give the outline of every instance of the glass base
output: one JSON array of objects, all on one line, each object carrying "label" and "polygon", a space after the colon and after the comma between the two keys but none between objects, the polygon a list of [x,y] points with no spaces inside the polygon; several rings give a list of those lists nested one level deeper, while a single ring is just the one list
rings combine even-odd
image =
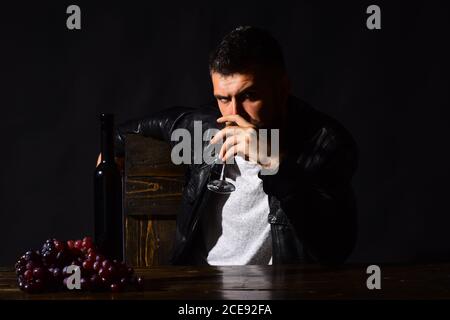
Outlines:
[{"label": "glass base", "polygon": [[229,194],[234,191],[235,191],[235,186],[231,183],[224,180],[212,180],[214,181],[210,181],[207,185],[208,190],[209,190],[216,193],[225,194]]}]

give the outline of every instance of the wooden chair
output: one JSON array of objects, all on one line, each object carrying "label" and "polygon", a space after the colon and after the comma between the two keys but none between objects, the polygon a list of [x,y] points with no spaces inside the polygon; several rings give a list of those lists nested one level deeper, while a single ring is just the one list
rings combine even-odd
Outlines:
[{"label": "wooden chair", "polygon": [[180,204],[185,168],[184,166],[175,166],[170,159],[170,148],[167,143],[154,139],[133,134],[129,134],[126,139],[125,152],[124,185],[124,201],[123,205],[125,220],[125,253],[127,261],[135,267],[143,267],[168,264],[175,236],[176,215]]}]

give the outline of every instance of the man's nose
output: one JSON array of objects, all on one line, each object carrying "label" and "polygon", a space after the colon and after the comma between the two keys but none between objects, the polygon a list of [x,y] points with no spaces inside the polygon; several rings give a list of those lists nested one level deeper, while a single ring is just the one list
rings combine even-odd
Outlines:
[{"label": "man's nose", "polygon": [[233,99],[231,104],[231,108],[230,113],[231,115],[235,115],[239,114],[240,108],[238,101],[235,100],[237,99]]}]

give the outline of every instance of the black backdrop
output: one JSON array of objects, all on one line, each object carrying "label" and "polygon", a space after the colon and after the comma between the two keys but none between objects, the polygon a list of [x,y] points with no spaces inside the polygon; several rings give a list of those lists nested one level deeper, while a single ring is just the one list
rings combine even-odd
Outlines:
[{"label": "black backdrop", "polygon": [[[208,53],[225,33],[238,25],[255,25],[268,28],[283,46],[295,94],[341,121],[355,136],[361,152],[360,165],[354,180],[359,210],[359,240],[351,262],[392,262],[424,260],[444,260],[450,257],[450,207],[448,203],[449,153],[448,148],[449,84],[449,13],[443,2],[345,1],[245,2],[211,1],[207,4],[190,1],[103,2],[58,1],[54,3],[39,1],[31,4],[1,5],[0,137],[1,145],[0,170],[0,265],[12,264],[18,254],[41,243],[48,237],[74,238],[93,233],[92,175],[99,148],[97,115],[101,111],[114,112],[120,121],[176,104],[195,106],[212,98],[207,66]],[[74,3],[80,5],[82,12],[82,30],[70,32],[66,27],[66,7]],[[375,3],[381,7],[382,29],[371,31],[366,28],[366,7]]]}]

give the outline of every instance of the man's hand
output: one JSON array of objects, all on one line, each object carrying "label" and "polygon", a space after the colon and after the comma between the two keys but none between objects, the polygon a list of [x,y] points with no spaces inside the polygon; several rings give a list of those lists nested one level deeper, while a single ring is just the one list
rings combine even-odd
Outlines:
[{"label": "man's hand", "polygon": [[[124,166],[124,158],[122,157],[115,157],[115,161],[118,168],[120,172],[123,172]],[[98,157],[96,166],[97,168],[101,161],[101,152],[98,156]]]},{"label": "man's hand", "polygon": [[219,143],[225,139],[225,141],[220,150],[219,156],[224,162],[236,155],[240,155],[247,160],[258,164],[267,169],[273,169],[279,165],[279,154],[268,156],[270,149],[270,139],[266,139],[266,143],[262,143],[259,147],[260,139],[256,127],[238,115],[230,115],[218,118],[217,122],[221,123],[228,122],[232,122],[237,125],[228,126],[218,132],[211,140],[211,144]]},{"label": "man's hand", "polygon": [[100,165],[101,159],[101,152],[98,156],[96,167],[98,167],[99,163]]}]

